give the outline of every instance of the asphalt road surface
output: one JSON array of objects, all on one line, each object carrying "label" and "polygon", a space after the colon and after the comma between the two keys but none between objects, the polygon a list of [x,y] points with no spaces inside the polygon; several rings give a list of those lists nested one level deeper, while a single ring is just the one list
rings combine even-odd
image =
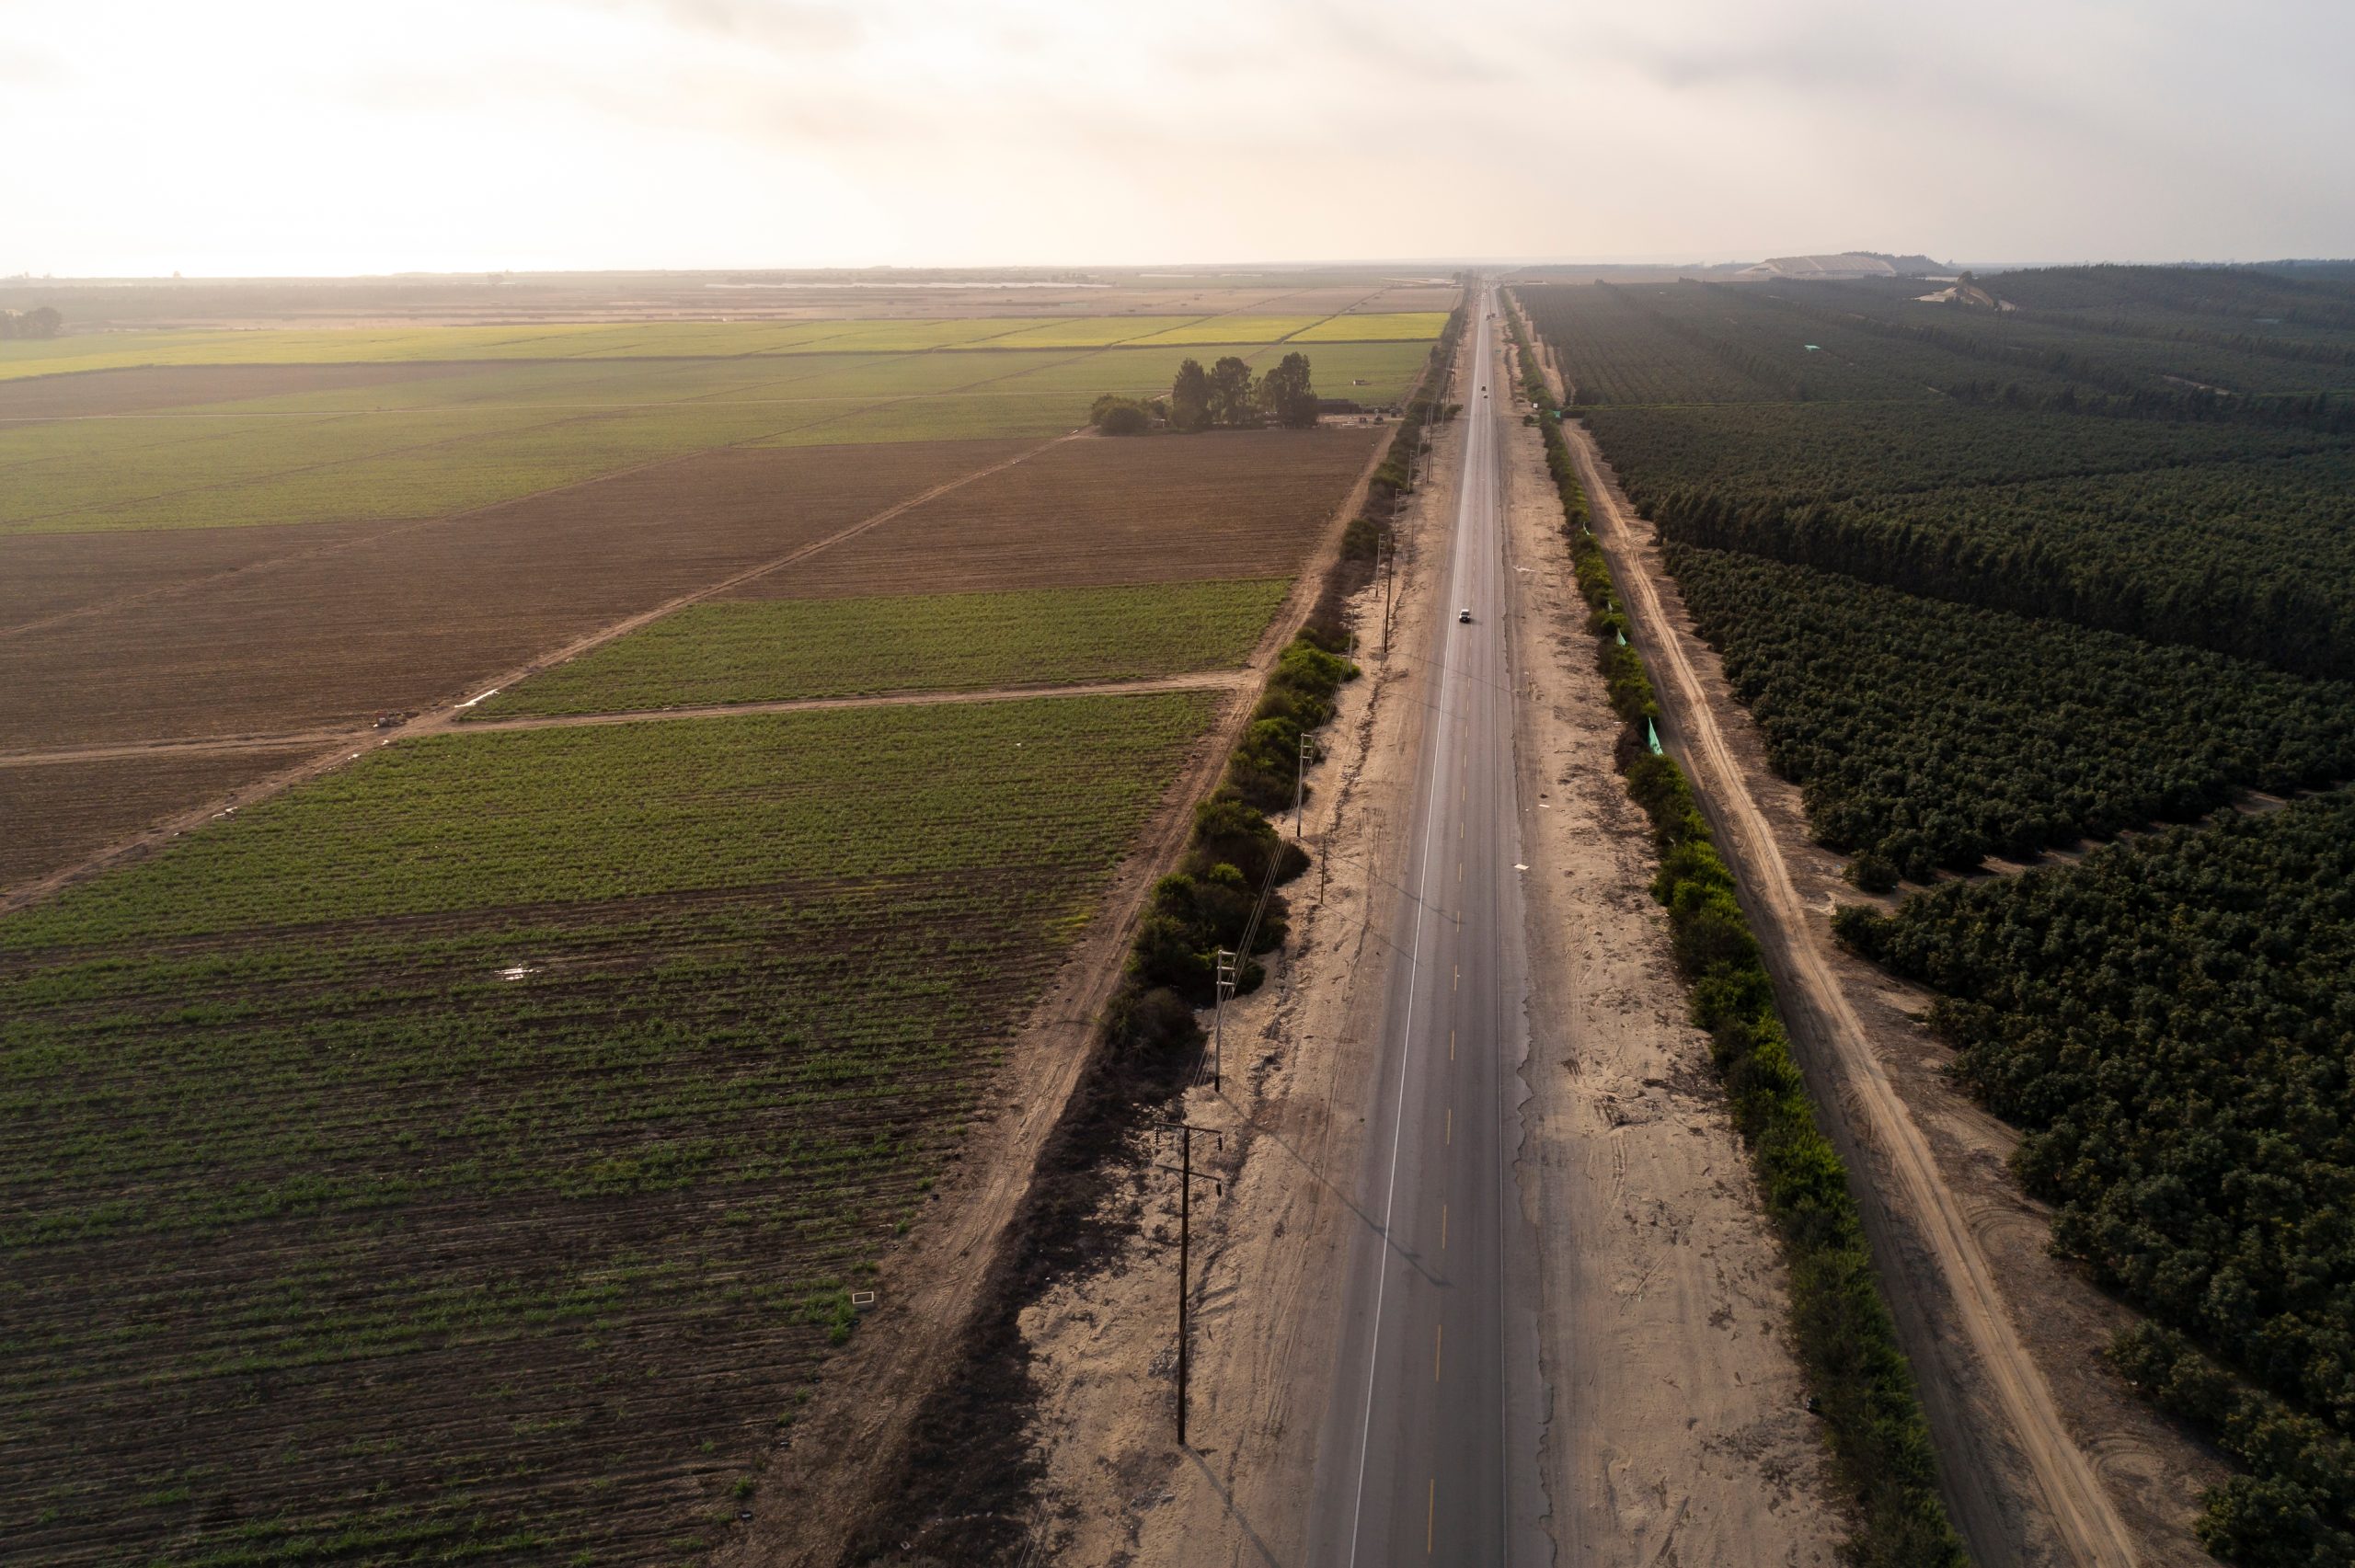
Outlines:
[{"label": "asphalt road surface", "polygon": [[1441,618],[1424,674],[1428,704],[1402,888],[1388,940],[1392,957],[1374,1100],[1356,1198],[1366,1222],[1352,1242],[1334,1391],[1320,1437],[1310,1522],[1310,1561],[1321,1567],[1433,1562],[1483,1567],[1549,1562],[1536,1460],[1544,1401],[1537,1372],[1533,1234],[1522,1218],[1510,1165],[1519,1143],[1525,1032],[1519,828],[1513,755],[1513,659],[1499,423],[1515,416],[1499,348],[1496,295],[1484,286],[1471,313],[1475,367],[1457,395],[1465,406],[1464,459]]}]

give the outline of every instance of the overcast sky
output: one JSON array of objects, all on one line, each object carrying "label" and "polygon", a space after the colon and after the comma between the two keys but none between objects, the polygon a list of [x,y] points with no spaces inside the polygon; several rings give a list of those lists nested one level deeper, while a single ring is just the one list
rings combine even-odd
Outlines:
[{"label": "overcast sky", "polygon": [[1969,260],[2243,258],[2355,254],[2355,3],[2328,0],[0,0],[0,273],[253,275],[517,268],[1059,264],[1422,258],[1708,260],[1861,246]]}]

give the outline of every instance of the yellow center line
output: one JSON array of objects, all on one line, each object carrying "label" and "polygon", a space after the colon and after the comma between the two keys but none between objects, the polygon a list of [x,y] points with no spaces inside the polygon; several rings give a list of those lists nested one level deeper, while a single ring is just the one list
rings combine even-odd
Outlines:
[{"label": "yellow center line", "polygon": [[1455,1059],[1456,1054],[1456,1030],[1452,1028],[1450,1034],[1450,1060]]},{"label": "yellow center line", "polygon": [[1427,1510],[1427,1556],[1432,1554],[1435,1531],[1435,1491],[1436,1482],[1434,1477],[1430,1480],[1430,1499]]},{"label": "yellow center line", "polygon": [[1443,1342],[1443,1323],[1435,1323],[1434,1363],[1434,1382],[1440,1381],[1441,1377],[1441,1365]]},{"label": "yellow center line", "polygon": [[1442,1207],[1442,1246],[1444,1251],[1447,1246],[1448,1224],[1448,1206],[1443,1203]]},{"label": "yellow center line", "polygon": [[1446,1115],[1446,1129],[1445,1141],[1452,1146],[1453,1112],[1452,1106],[1447,1108]]}]

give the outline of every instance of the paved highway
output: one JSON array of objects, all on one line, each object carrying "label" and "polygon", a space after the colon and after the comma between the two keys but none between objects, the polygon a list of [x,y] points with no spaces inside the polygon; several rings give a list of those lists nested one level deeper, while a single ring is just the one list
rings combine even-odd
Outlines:
[{"label": "paved highway", "polygon": [[1459,395],[1465,406],[1462,468],[1440,621],[1425,669],[1426,714],[1402,889],[1389,937],[1392,956],[1376,1091],[1356,1201],[1368,1221],[1353,1242],[1334,1391],[1320,1437],[1310,1524],[1310,1562],[1319,1565],[1544,1563],[1549,1562],[1536,1462],[1543,1400],[1536,1367],[1533,1234],[1522,1219],[1510,1164],[1520,1141],[1521,1063],[1526,1048],[1512,695],[1514,681],[1499,423],[1515,416],[1503,373],[1494,291],[1482,288],[1472,311],[1473,371]]}]

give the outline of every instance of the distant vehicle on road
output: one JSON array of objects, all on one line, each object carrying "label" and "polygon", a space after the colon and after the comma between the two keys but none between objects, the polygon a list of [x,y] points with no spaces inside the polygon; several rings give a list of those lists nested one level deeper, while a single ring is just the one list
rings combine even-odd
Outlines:
[{"label": "distant vehicle on road", "polygon": [[1458,619],[1460,624],[1471,624],[1473,620],[1472,611],[1467,607],[1460,609]]}]

